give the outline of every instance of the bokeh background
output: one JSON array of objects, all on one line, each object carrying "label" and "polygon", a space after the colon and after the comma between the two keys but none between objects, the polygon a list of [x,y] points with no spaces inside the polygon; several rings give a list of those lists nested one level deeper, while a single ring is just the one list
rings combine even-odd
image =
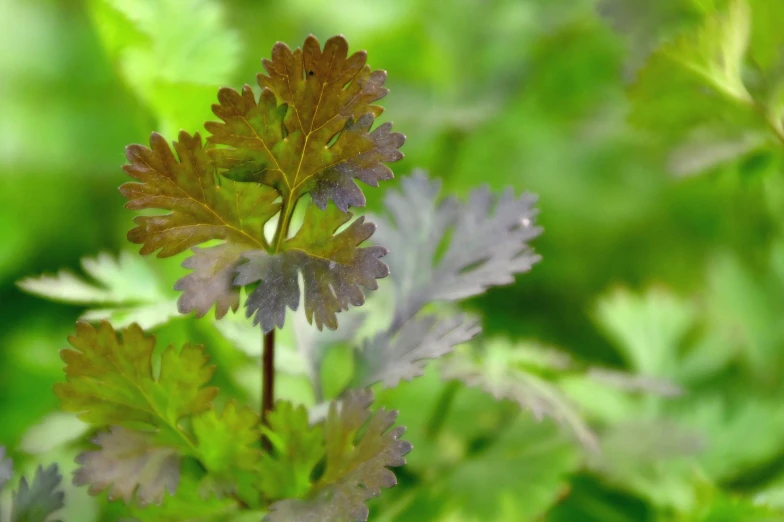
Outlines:
[{"label": "bokeh background", "polygon": [[[693,175],[685,160],[702,161],[698,151],[673,160],[670,136],[632,128],[627,89],[660,30],[690,23],[692,11],[636,2],[525,0],[286,0],[1,0],[0,5],[0,367],[0,438],[22,471],[55,460],[69,473],[74,455],[86,445],[84,426],[60,412],[51,386],[63,376],[58,353],[77,318],[90,308],[120,321],[140,315],[164,342],[204,341],[220,366],[218,381],[225,391],[255,403],[251,344],[244,352],[207,319],[176,318],[171,285],[179,276],[181,259],[142,259],[124,238],[133,217],[116,188],[123,182],[124,145],[146,142],[152,129],[173,137],[177,129],[200,130],[219,86],[251,83],[276,40],[298,46],[310,32],[322,39],[344,33],[353,49],[367,49],[371,66],[389,71],[384,117],[407,135],[406,158],[392,167],[399,179],[367,191],[370,211],[380,211],[383,195],[417,166],[444,180],[444,192],[464,195],[479,184],[538,193],[544,234],[534,244],[544,260],[512,286],[495,289],[465,305],[483,318],[484,342],[506,356],[545,345],[570,356],[579,370],[548,367],[536,374],[596,429],[604,456],[586,452],[568,431],[547,420],[539,423],[512,401],[499,401],[481,390],[442,381],[436,373],[382,394],[382,402],[398,409],[416,448],[399,474],[401,485],[373,503],[371,520],[643,522],[657,520],[781,520],[732,515],[734,508],[762,500],[773,506],[784,503],[784,320],[783,185],[777,152],[750,151]],[[93,294],[73,282],[68,304],[30,294],[16,284],[22,279],[65,269],[83,279],[93,265]],[[89,495],[65,483],[70,505],[61,517],[68,522],[118,520],[123,507]],[[633,379],[617,388],[592,385],[591,366],[667,381],[684,393],[666,398]],[[312,403],[301,376],[282,377],[281,394]],[[346,359],[336,355],[328,370],[338,382]],[[115,261],[79,264],[104,252]]]}]

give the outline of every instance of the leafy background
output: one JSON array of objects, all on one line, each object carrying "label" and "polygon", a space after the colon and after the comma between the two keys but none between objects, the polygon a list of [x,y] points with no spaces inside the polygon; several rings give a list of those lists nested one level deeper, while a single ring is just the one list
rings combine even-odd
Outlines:
[{"label": "leafy background", "polygon": [[[406,159],[393,166],[398,179],[420,166],[443,180],[444,192],[464,195],[480,183],[538,193],[544,235],[534,243],[544,260],[513,286],[495,289],[464,306],[482,318],[485,332],[476,349],[443,370],[499,384],[496,394],[532,408],[531,394],[540,393],[543,413],[562,422],[540,421],[510,401],[499,401],[476,387],[443,381],[433,367],[421,378],[380,394],[381,403],[398,409],[415,448],[398,474],[401,485],[371,503],[371,520],[518,521],[781,520],[773,512],[784,505],[784,351],[784,236],[784,189],[778,147],[762,141],[737,107],[730,48],[717,77],[723,90],[703,91],[651,61],[639,70],[658,43],[698,28],[728,2],[703,0],[629,1],[472,0],[330,1],[200,0],[4,0],[0,5],[0,296],[3,305],[0,362],[0,438],[22,471],[55,460],[68,477],[84,441],[85,426],[60,412],[51,386],[63,376],[58,353],[78,316],[111,317],[117,324],[136,320],[156,332],[162,345],[188,338],[205,344],[218,366],[215,382],[227,394],[256,405],[258,343],[235,321],[217,328],[211,321],[177,316],[172,283],[184,273],[181,256],[162,261],[141,259],[124,239],[132,218],[116,188],[127,179],[120,168],[126,143],[145,143],[152,129],[173,137],[177,129],[200,130],[219,86],[250,82],[276,40],[298,45],[310,32],[322,39],[342,32],[354,49],[368,49],[370,65],[389,72],[385,114],[406,137]],[[775,0],[754,0],[750,41],[760,69],[779,79],[781,42],[772,26],[784,19],[784,9]],[[66,482],[65,521],[118,520],[121,508]],[[95,281],[87,285],[64,277],[70,304],[40,299],[20,289],[18,280],[63,269]],[[308,404],[307,372],[294,351],[281,352],[280,395]],[[668,52],[688,60],[710,57],[712,42],[744,37],[733,20],[709,33],[696,53],[676,40]],[[341,390],[352,371],[347,350],[333,350],[324,362],[325,390]],[[683,393],[650,393],[653,383],[620,379],[611,369],[666,380]],[[596,450],[586,450],[578,434],[584,421],[596,432]],[[379,213],[384,190],[367,190],[370,211]],[[694,120],[711,123],[709,137],[694,131]],[[575,364],[565,365],[550,350],[570,355]],[[381,185],[387,190],[399,187],[400,179]],[[779,100],[775,80],[769,98]]]}]

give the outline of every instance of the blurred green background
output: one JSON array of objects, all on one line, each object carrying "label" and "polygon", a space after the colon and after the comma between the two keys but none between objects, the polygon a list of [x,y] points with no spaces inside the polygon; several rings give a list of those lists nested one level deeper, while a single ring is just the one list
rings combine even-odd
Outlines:
[{"label": "blurred green background", "polygon": [[[124,238],[133,217],[116,188],[123,182],[124,145],[146,142],[154,129],[172,138],[178,129],[201,130],[219,86],[251,83],[276,40],[297,47],[310,32],[322,40],[343,33],[354,50],[367,49],[371,66],[388,70],[390,91],[382,118],[407,135],[406,158],[392,167],[399,179],[417,166],[444,180],[444,191],[462,195],[483,182],[498,190],[509,185],[538,194],[544,235],[534,243],[544,260],[513,286],[495,289],[466,305],[483,317],[485,343],[508,354],[532,346],[556,347],[587,367],[598,366],[669,380],[685,391],[677,398],[595,388],[583,376],[542,372],[553,389],[571,401],[597,432],[604,455],[586,454],[570,435],[547,420],[538,423],[512,403],[431,375],[383,394],[382,401],[398,409],[416,448],[399,474],[401,485],[371,504],[371,520],[522,521],[784,520],[742,514],[753,502],[784,506],[784,320],[784,190],[778,152],[760,148],[691,176],[672,166],[671,135],[644,133],[629,126],[627,87],[659,28],[691,23],[688,10],[630,1],[598,5],[594,0],[376,0],[227,0],[1,0],[0,7],[0,261],[0,443],[7,445],[22,470],[54,460],[70,472],[74,454],[84,446],[84,428],[69,415],[58,414],[52,384],[63,377],[58,352],[76,320],[89,306],[44,300],[21,290],[15,283],[23,278],[65,269],[82,274],[81,258],[131,252],[102,283],[120,286],[107,314],[120,320],[149,301],[144,317],[161,339],[181,344],[187,337],[206,344],[220,368],[217,380],[226,392],[257,403],[246,358],[207,319],[169,318],[182,258],[142,260]],[[88,495],[65,483],[70,505],[61,517],[68,522],[118,520],[123,507]],[[309,402],[301,376],[282,377],[281,394]],[[396,187],[400,179],[366,191],[371,211],[380,211],[384,191]],[[340,375],[343,359],[336,356],[329,371]],[[451,405],[441,419],[442,400]]]}]

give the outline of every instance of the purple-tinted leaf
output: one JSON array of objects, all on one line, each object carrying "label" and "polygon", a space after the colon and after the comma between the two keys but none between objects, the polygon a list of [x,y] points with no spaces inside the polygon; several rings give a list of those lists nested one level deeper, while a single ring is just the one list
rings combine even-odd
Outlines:
[{"label": "purple-tinted leaf", "polygon": [[[455,301],[482,293],[492,286],[513,284],[515,274],[527,272],[540,258],[527,243],[540,234],[542,229],[534,224],[538,210],[533,207],[537,197],[527,193],[517,198],[510,187],[498,196],[492,195],[486,187],[473,190],[465,204],[451,197],[437,203],[441,181],[428,179],[424,172],[418,171],[402,180],[402,192],[390,192],[384,200],[390,219],[375,218],[379,226],[374,240],[391,250],[388,260],[397,292],[397,300],[395,324],[401,324],[419,311],[424,304],[436,300]],[[447,244],[442,256],[436,255],[445,240]]]},{"label": "purple-tinted leaf", "polygon": [[280,252],[272,255],[263,250],[255,250],[242,254],[247,261],[239,266],[235,284],[246,285],[258,282],[258,286],[248,298],[246,304],[248,317],[255,314],[254,323],[260,323],[264,332],[283,326],[287,307],[296,311],[300,300],[298,277],[301,272],[304,281],[305,313],[309,323],[315,321],[318,330],[325,325],[330,329],[337,329],[337,313],[348,309],[349,305],[361,306],[366,298],[361,287],[370,290],[377,289],[376,279],[387,276],[390,269],[379,259],[388,253],[385,248],[377,246],[356,248],[373,234],[376,225],[365,222],[364,217],[357,218],[344,230],[336,234],[336,230],[350,220],[351,214],[342,212],[334,206],[329,206],[326,211],[321,211],[312,203],[307,208],[302,226],[296,235],[283,243]]},{"label": "purple-tinted leaf", "polygon": [[31,484],[26,478],[22,477],[18,490],[12,494],[12,505],[10,522],[46,522],[53,513],[64,507],[64,493],[58,490],[62,479],[57,466],[53,464],[45,469],[39,465]]},{"label": "purple-tinted leaf", "polygon": [[193,248],[194,254],[183,262],[183,267],[193,269],[192,273],[182,278],[176,283],[174,288],[183,292],[178,301],[178,309],[181,313],[185,314],[195,311],[197,317],[204,317],[215,305],[215,314],[217,319],[222,318],[229,310],[236,311],[239,305],[240,288],[235,286],[233,282],[236,270],[241,260],[241,255],[248,247],[231,243],[224,244],[209,248]]},{"label": "purple-tinted leaf", "polygon": [[424,172],[418,171],[402,180],[402,191],[389,194],[385,201],[391,219],[379,219],[379,227],[374,239],[390,249],[389,260],[391,275],[396,291],[395,315],[389,328],[365,343],[357,353],[360,384],[367,385],[380,381],[386,386],[394,386],[402,379],[408,380],[421,374],[427,361],[450,353],[454,346],[470,340],[481,330],[476,322],[459,316],[438,320],[434,317],[416,318],[422,307],[433,300],[454,301],[482,293],[491,286],[513,283],[515,274],[527,271],[540,258],[527,243],[542,231],[533,223],[538,210],[532,208],[536,198],[528,193],[516,198],[511,188],[494,197],[485,187],[473,191],[465,204],[451,197],[438,203],[440,181],[428,179]]},{"label": "purple-tinted leaf", "polygon": [[357,372],[362,377],[361,386],[366,387],[380,381],[385,387],[394,387],[402,380],[410,380],[415,377],[423,375],[424,367],[429,360],[435,359],[451,352],[454,346],[468,341],[481,331],[477,320],[463,316],[457,316],[441,319],[435,316],[425,316],[412,319],[404,323],[397,335],[391,338],[384,332],[365,342],[360,351],[360,367]]},{"label": "purple-tinted leaf", "polygon": [[76,462],[81,466],[74,474],[74,484],[78,486],[88,485],[90,494],[96,495],[107,490],[109,500],[120,499],[128,503],[135,497],[140,505],[161,503],[167,490],[171,496],[176,492],[180,474],[180,458],[177,449],[158,443],[154,433],[134,431],[120,427],[112,427],[109,432],[99,433],[92,441],[101,449],[82,453],[77,456]]}]

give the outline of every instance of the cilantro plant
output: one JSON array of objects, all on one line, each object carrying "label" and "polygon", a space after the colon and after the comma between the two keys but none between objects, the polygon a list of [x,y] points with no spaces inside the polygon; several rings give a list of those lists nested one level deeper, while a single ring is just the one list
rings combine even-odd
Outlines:
[{"label": "cilantro plant", "polygon": [[[412,445],[401,438],[406,428],[395,425],[397,411],[371,410],[374,384],[390,387],[422,375],[427,362],[449,353],[479,333],[478,319],[456,311],[451,303],[509,283],[539,260],[528,242],[537,236],[535,197],[507,190],[496,196],[484,187],[472,192],[465,203],[455,198],[440,199],[440,183],[420,171],[402,180],[402,188],[387,195],[382,217],[354,216],[351,210],[367,203],[358,182],[375,187],[394,176],[387,164],[402,159],[403,134],[391,131],[392,123],[374,124],[383,109],[374,103],[386,95],[385,72],[369,68],[364,51],[350,54],[343,36],[329,38],[322,47],[312,35],[296,51],[278,42],[257,78],[260,90],[221,88],[213,112],[221,121],[206,122],[207,137],[182,131],[171,145],[159,133],[152,133],[149,146],[128,145],[125,172],[135,179],[119,187],[129,209],[147,211],[136,217],[127,239],[142,246],[139,253],[164,258],[192,251],[182,264],[190,272],[176,282],[178,312],[203,318],[214,309],[215,323],[238,311],[241,302],[262,346],[261,408],[258,413],[210,385],[215,369],[201,345],[163,345],[143,330],[169,320],[167,291],[123,281],[134,274],[135,261],[125,256],[116,262],[106,255],[84,263],[98,286],[66,274],[23,281],[21,287],[53,297],[79,294],[81,302],[113,305],[82,318],[62,355],[67,379],[54,388],[63,408],[94,428],[93,448],[78,455],[74,483],[125,503],[137,520],[223,520],[266,515],[266,521],[365,521],[370,514],[365,502],[398,482],[391,468],[403,465]],[[276,400],[276,332],[286,325],[287,316],[303,307],[304,319],[296,323],[297,338],[306,339],[305,329],[355,330],[364,318],[347,312],[363,305],[380,280],[390,275],[396,295],[390,319],[382,328],[367,330],[353,352],[355,370],[331,401],[311,410],[288,400]],[[321,381],[324,346],[304,343],[301,348],[317,399],[326,395]],[[50,483],[56,467],[35,480]]]}]

